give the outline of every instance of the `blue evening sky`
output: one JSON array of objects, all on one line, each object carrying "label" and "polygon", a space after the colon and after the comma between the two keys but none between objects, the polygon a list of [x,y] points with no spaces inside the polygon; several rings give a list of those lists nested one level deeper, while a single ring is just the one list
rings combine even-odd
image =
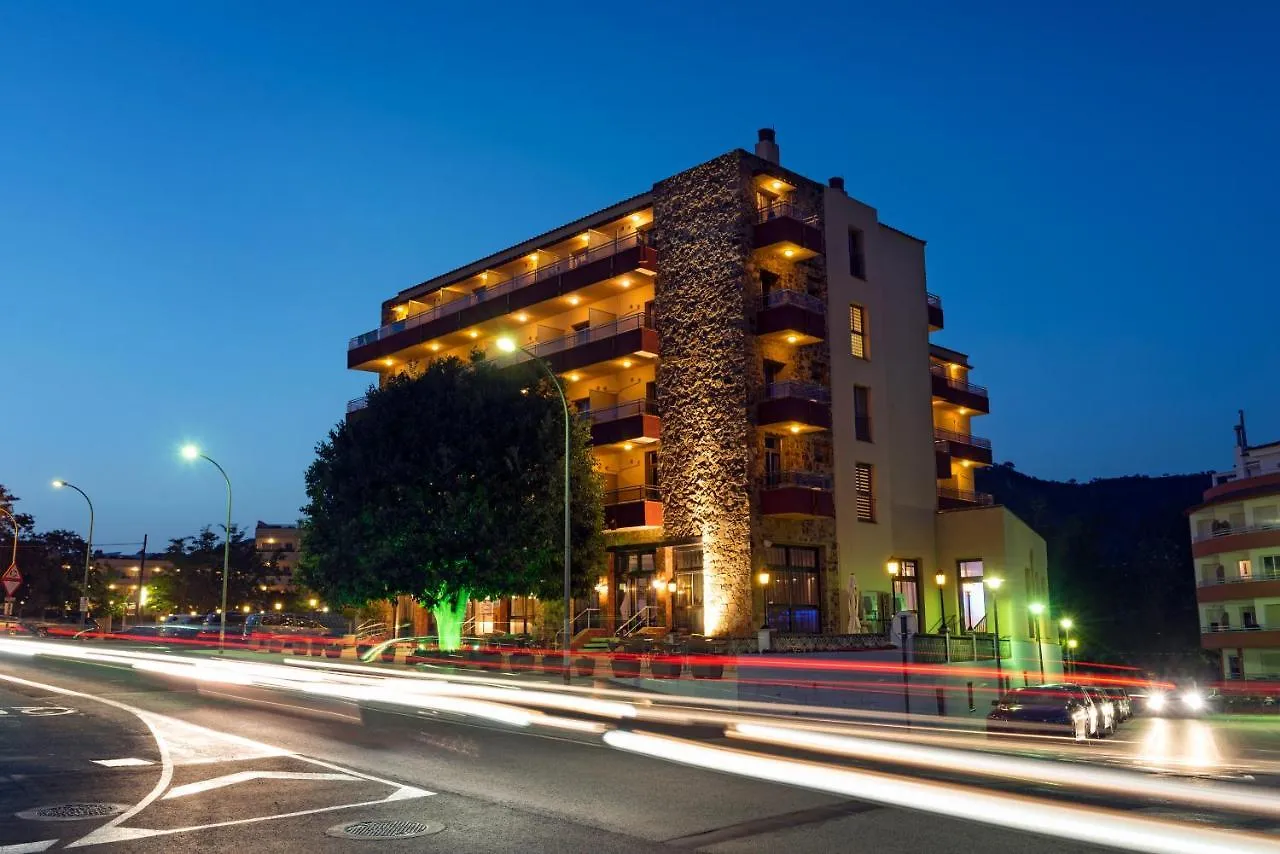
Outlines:
[{"label": "blue evening sky", "polygon": [[757,126],[776,125],[784,163],[820,181],[836,173],[888,223],[928,240],[929,288],[944,296],[947,327],[936,340],[972,354],[976,380],[992,388],[993,412],[974,426],[1024,472],[1056,478],[1201,470],[1228,465],[1236,408],[1248,409],[1254,441],[1280,438],[1276,251],[1279,141],[1276,3],[684,3],[176,2],[0,2],[0,337],[5,349],[0,446],[0,477],[43,528],[84,526],[83,502],[47,487],[55,475],[74,481],[96,498],[99,543],[159,542],[220,519],[223,486],[211,466],[183,464],[176,449],[193,438],[232,473],[239,522],[296,519],[311,451],[368,379],[344,369],[347,338],[376,326],[380,301],[403,287],[649,187],[653,181],[754,140]]}]

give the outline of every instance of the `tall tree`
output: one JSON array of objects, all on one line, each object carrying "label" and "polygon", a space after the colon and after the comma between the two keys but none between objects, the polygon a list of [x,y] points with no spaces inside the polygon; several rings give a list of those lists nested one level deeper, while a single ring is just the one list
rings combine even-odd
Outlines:
[{"label": "tall tree", "polygon": [[[467,599],[516,595],[558,596],[562,582],[563,528],[563,415],[557,391],[528,364],[502,368],[478,358],[468,363],[453,358],[434,362],[415,378],[400,375],[369,395],[368,408],[332,430],[306,473],[304,544],[299,581],[337,605],[351,605],[408,594],[433,612],[442,649],[458,648]],[[599,567],[603,555],[601,487],[589,449],[589,425],[574,417],[571,448],[572,572],[575,590],[584,591],[588,574]]]}]

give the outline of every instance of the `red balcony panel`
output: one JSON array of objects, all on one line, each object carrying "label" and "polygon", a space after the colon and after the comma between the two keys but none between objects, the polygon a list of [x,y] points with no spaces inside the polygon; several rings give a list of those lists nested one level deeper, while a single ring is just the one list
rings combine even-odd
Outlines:
[{"label": "red balcony panel", "polygon": [[1273,547],[1280,547],[1280,527],[1270,527],[1237,533],[1223,532],[1211,537],[1193,542],[1192,547],[1193,556],[1197,558],[1223,553]]},{"label": "red balcony panel", "polygon": [[789,397],[761,400],[757,405],[757,424],[762,427],[783,424],[796,424],[811,428],[830,429],[832,424],[830,405],[811,400]]},{"label": "red balcony panel", "polygon": [[1280,579],[1263,578],[1249,581],[1235,581],[1219,584],[1207,584],[1197,588],[1196,599],[1202,603],[1213,603],[1246,599],[1280,597]]},{"label": "red balcony panel", "polygon": [[1246,648],[1280,649],[1280,630],[1263,628],[1247,629],[1233,627],[1227,630],[1209,631],[1201,633],[1201,644],[1203,648],[1212,650]]},{"label": "red balcony panel", "polygon": [[657,527],[663,524],[663,516],[660,492],[657,487],[647,486],[618,488],[607,492],[603,495],[604,511],[604,525],[607,530],[642,527]]},{"label": "red balcony panel", "polygon": [[640,439],[658,440],[660,436],[660,418],[652,414],[641,413],[607,421],[592,424],[592,445],[605,445]]},{"label": "red balcony panel", "polygon": [[754,247],[763,248],[780,243],[789,243],[809,251],[820,254],[824,251],[822,233],[815,221],[805,221],[793,216],[784,214],[756,224],[754,228]]}]

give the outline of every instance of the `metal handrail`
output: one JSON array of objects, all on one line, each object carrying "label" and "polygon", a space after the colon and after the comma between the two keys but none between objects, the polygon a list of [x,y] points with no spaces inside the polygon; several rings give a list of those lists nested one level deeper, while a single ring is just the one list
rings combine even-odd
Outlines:
[{"label": "metal handrail", "polygon": [[588,410],[582,413],[583,416],[589,418],[592,423],[602,423],[643,414],[658,415],[656,400],[646,398],[620,403],[610,407]]},{"label": "metal handrail", "polygon": [[656,606],[644,606],[621,626],[615,630],[615,636],[620,638],[629,636],[635,633],[641,629],[656,624],[650,620],[650,612],[658,613]]},{"label": "metal handrail", "polygon": [[567,334],[554,339],[538,342],[514,353],[496,360],[500,364],[513,364],[526,361],[535,356],[541,358],[584,344],[607,339],[634,329],[652,328],[651,316],[645,312],[639,312],[621,318]]},{"label": "metal handrail", "polygon": [[790,201],[777,201],[761,206],[757,209],[757,222],[762,223],[781,217],[787,217],[807,223],[813,223],[817,221],[817,215]]},{"label": "metal handrail", "polygon": [[927,305],[940,308],[942,307],[942,300],[940,296],[932,293],[926,293]]},{"label": "metal handrail", "polygon": [[1240,632],[1271,631],[1280,630],[1280,625],[1273,625],[1262,623],[1257,623],[1246,625],[1227,625],[1215,623],[1211,623],[1201,628],[1201,633],[1219,633]]},{"label": "metal handrail", "polygon": [[952,441],[961,444],[965,444],[986,449],[991,449],[991,440],[942,428],[934,428],[934,435],[935,441]]},{"label": "metal handrail", "polygon": [[362,410],[368,406],[368,400],[367,396],[362,396],[348,401],[346,408],[346,412],[350,414],[354,412]]},{"label": "metal handrail", "polygon": [[1192,542],[1202,542],[1218,538],[1239,534],[1256,533],[1268,531],[1280,531],[1280,523],[1263,523],[1246,526],[1220,528],[1207,533],[1194,536]]},{"label": "metal handrail", "polygon": [[937,491],[938,497],[962,501],[983,506],[988,506],[994,504],[994,497],[990,494],[967,490],[961,490],[948,487],[938,487]]},{"label": "metal handrail", "polygon": [[823,300],[802,291],[791,289],[778,289],[770,291],[763,297],[762,304],[764,308],[772,308],[787,305],[795,305],[817,313],[825,313],[826,306]]},{"label": "metal handrail", "polygon": [[660,487],[649,485],[639,485],[619,488],[605,491],[603,495],[603,502],[605,506],[642,501],[661,501]]},{"label": "metal handrail", "polygon": [[829,403],[831,398],[830,389],[820,384],[796,381],[782,381],[766,384],[765,395],[768,399],[791,398],[803,399],[821,403]]},{"label": "metal handrail", "polygon": [[1241,577],[1205,580],[1201,580],[1197,582],[1197,587],[1203,588],[1226,584],[1231,584],[1248,583],[1258,581],[1273,581],[1280,580],[1280,570],[1269,571],[1263,570],[1255,572],[1249,577]]},{"label": "metal handrail", "polygon": [[763,482],[763,487],[767,489],[777,488],[783,486],[795,486],[818,490],[832,490],[832,478],[828,475],[815,472],[792,470],[784,471],[766,472]]},{"label": "metal handrail", "polygon": [[943,379],[949,387],[977,395],[983,397],[988,397],[988,389],[985,387],[950,377],[945,366],[937,365],[930,365],[930,373],[934,376]]},{"label": "metal handrail", "polygon": [[473,292],[385,325],[350,339],[348,349],[355,349],[459,311],[558,275],[591,262],[612,256],[633,247],[650,245],[644,232],[634,232],[580,252],[490,286],[477,289]]}]

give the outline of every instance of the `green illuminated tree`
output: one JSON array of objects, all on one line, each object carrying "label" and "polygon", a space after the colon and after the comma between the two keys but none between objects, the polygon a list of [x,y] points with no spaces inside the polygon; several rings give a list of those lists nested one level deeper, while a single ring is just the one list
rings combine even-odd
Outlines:
[{"label": "green illuminated tree", "polygon": [[[368,408],[332,430],[305,475],[309,502],[304,508],[304,547],[298,581],[338,606],[408,594],[433,612],[442,649],[457,649],[467,599],[516,595],[558,596],[563,572],[563,414],[557,392],[528,365],[500,368],[481,359],[432,362],[416,379],[400,375],[369,395]],[[602,559],[600,483],[589,453],[589,425],[574,417],[571,456],[573,575],[575,589],[582,590],[589,572],[597,571]]]}]

